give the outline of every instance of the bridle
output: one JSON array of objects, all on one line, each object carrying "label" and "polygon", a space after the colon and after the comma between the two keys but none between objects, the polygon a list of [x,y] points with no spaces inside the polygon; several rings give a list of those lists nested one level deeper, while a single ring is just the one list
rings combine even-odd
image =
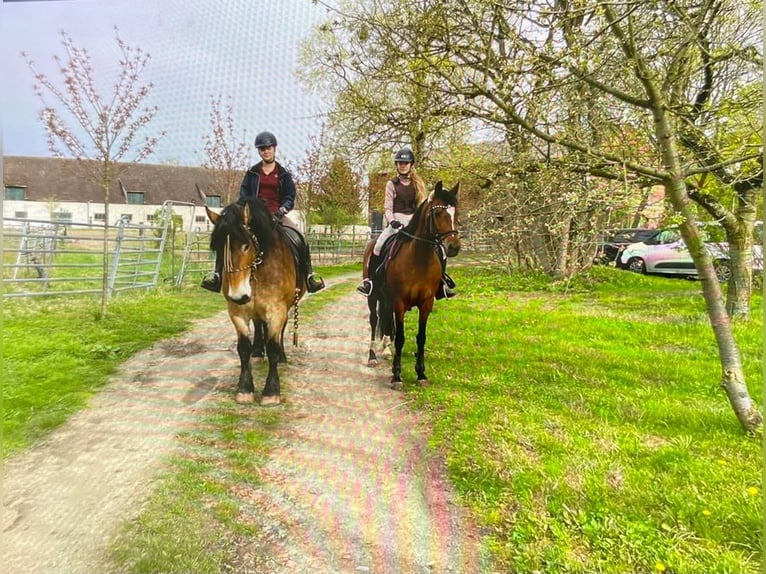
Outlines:
[{"label": "bridle", "polygon": [[227,234],[226,239],[226,243],[224,247],[224,272],[231,274],[251,269],[251,276],[254,276],[257,266],[261,264],[263,254],[260,249],[259,243],[257,238],[245,224],[241,226],[244,228],[250,244],[256,254],[248,265],[241,267],[235,268],[231,256],[231,233]]},{"label": "bridle", "polygon": [[454,228],[454,220],[452,217],[452,229],[445,232],[439,232],[436,226],[435,215],[435,211],[439,209],[447,210],[450,206],[441,204],[437,205],[432,204],[429,208],[426,237],[420,237],[407,232],[403,229],[399,229],[398,233],[406,236],[414,240],[424,242],[433,246],[435,251],[439,251],[439,258],[444,268],[447,256],[443,241],[448,237],[452,235],[459,235],[459,231]]}]

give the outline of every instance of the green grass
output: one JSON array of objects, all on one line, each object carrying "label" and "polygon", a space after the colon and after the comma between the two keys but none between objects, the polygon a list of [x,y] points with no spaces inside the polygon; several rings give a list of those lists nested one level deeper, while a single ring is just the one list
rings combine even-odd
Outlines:
[{"label": "green grass", "polygon": [[[149,292],[134,292],[120,295],[109,303],[107,320],[98,320],[100,301],[97,297],[58,297],[8,300],[3,303],[3,321],[2,338],[4,371],[2,389],[3,414],[2,429],[3,458],[34,443],[65,422],[69,416],[86,406],[89,398],[102,387],[123,361],[136,352],[151,346],[154,342],[174,336],[189,328],[193,321],[226,310],[223,298],[205,291],[193,284],[180,289],[165,287]],[[326,279],[360,270],[359,264],[318,269]],[[308,300],[302,307],[310,309]]]},{"label": "green grass", "polygon": [[[426,389],[407,388],[427,413],[434,431],[432,445],[445,453],[455,485],[487,529],[499,570],[513,572],[757,572],[761,561],[761,455],[759,442],[744,435],[719,384],[721,371],[716,348],[697,283],[637,276],[614,270],[597,270],[592,280],[569,286],[568,295],[558,292],[563,286],[540,292],[483,270],[455,269],[462,296],[437,310],[429,324],[428,364],[432,386]],[[752,323],[735,326],[752,397],[760,399],[761,297],[756,298]],[[413,356],[415,332],[410,332],[403,357]],[[411,365],[404,365],[410,384],[415,380]]]},{"label": "green grass", "polygon": [[[417,311],[408,314],[403,364],[405,391],[430,422],[432,448],[444,454],[453,484],[484,530],[498,572],[645,573],[758,573],[762,560],[761,453],[759,441],[744,435],[720,386],[721,366],[697,282],[640,276],[603,267],[569,284],[552,284],[544,277],[507,277],[489,269],[450,267],[461,295],[456,300],[438,303],[429,323],[427,364],[431,387],[416,387],[413,360]],[[210,410],[198,430],[183,434],[184,455],[175,459],[138,520],[130,524],[111,550],[122,572],[227,572],[236,540],[256,528],[249,496],[259,488],[258,466],[268,457],[272,427],[278,423],[279,411],[239,409],[226,400]],[[17,325],[12,338],[4,334],[5,356],[44,358],[39,346],[60,350],[57,361],[71,360],[80,383],[65,393],[74,397],[58,418],[82,406],[101,383],[75,362],[92,362],[108,373],[129,354],[197,318],[223,309],[222,299],[196,290],[178,295],[172,291],[113,303],[106,325],[92,319],[98,303],[79,310],[55,302],[35,311],[5,313]],[[734,326],[752,398],[760,401],[762,341],[762,299],[755,295],[752,322]],[[301,309],[310,317],[354,286],[360,265],[318,270],[327,279],[346,275],[352,278],[305,301]],[[57,413],[59,397],[47,391],[49,382],[28,377],[35,382],[23,396],[40,394],[39,405],[17,418],[20,425]],[[21,433],[17,449],[53,428],[35,423]],[[169,308],[183,296],[186,310]],[[47,377],[57,369],[47,368],[38,376]]]}]

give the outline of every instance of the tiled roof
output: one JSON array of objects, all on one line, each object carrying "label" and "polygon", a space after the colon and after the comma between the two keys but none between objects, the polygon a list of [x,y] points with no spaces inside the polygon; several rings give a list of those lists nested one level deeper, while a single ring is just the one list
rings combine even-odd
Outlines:
[{"label": "tiled roof", "polygon": [[[20,186],[25,188],[25,199],[33,201],[82,202],[103,202],[103,190],[99,184],[86,174],[88,166],[78,160],[43,157],[3,156],[3,182],[5,186]],[[143,192],[145,204],[161,204],[167,200],[202,203],[195,185],[199,185],[203,192],[210,194],[212,180],[210,171],[200,167],[148,164],[118,164],[118,177],[127,192]],[[114,181],[110,194],[110,203],[119,204],[127,203],[118,182]]]}]

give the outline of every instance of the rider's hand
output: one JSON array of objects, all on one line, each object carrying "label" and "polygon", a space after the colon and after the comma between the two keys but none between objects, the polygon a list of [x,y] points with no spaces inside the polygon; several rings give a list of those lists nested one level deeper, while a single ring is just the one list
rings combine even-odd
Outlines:
[{"label": "rider's hand", "polygon": [[274,214],[277,219],[280,220],[287,214],[288,210],[284,207],[280,207]]},{"label": "rider's hand", "polygon": [[390,225],[393,229],[398,229],[402,227],[403,226],[402,223],[396,220],[395,220],[391,222]]}]

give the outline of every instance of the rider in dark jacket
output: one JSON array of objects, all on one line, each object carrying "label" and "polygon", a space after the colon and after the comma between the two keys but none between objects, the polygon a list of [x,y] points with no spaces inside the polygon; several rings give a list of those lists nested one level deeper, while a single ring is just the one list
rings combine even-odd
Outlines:
[{"label": "rider in dark jacket", "polygon": [[[275,154],[277,143],[276,137],[270,132],[260,132],[255,139],[255,145],[262,160],[247,171],[240,186],[240,199],[260,198],[281,224],[292,229],[296,234],[301,235],[302,255],[307,273],[307,291],[311,293],[321,290],[326,286],[320,277],[314,275],[308,244],[292,220],[285,215],[294,208],[296,190],[291,173],[275,160]],[[215,272],[201,282],[201,287],[218,293],[221,288],[222,261],[220,254],[216,254]]]}]

